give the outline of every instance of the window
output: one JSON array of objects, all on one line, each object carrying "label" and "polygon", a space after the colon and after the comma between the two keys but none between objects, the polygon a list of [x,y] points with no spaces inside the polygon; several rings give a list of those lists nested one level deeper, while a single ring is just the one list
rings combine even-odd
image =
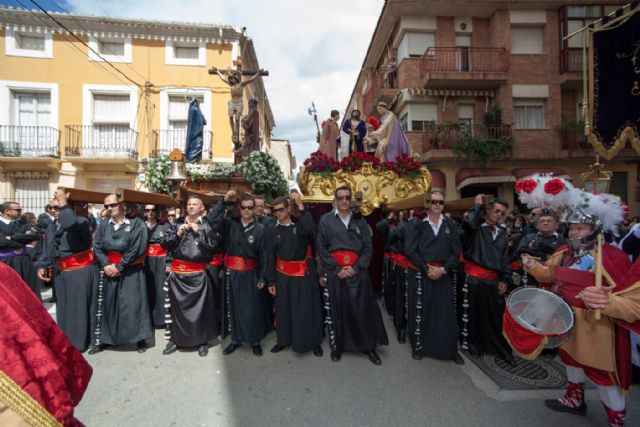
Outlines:
[{"label": "window", "polygon": [[544,27],[511,27],[511,54],[540,54],[544,53],[543,41],[544,35]]},{"label": "window", "polygon": [[474,105],[470,104],[458,104],[458,121],[460,124],[461,132],[467,135],[473,136],[474,132]]},{"label": "window", "polygon": [[15,201],[21,205],[22,213],[31,212],[37,216],[42,213],[50,198],[49,185],[49,181],[46,179],[15,179]]},{"label": "window", "polygon": [[407,111],[409,127],[408,131],[424,131],[432,127],[437,121],[437,104],[412,104],[408,106]]},{"label": "window", "polygon": [[206,46],[204,42],[199,43],[195,42],[183,42],[168,40],[167,39],[165,49],[165,63],[169,65],[181,65],[202,66],[206,66]]},{"label": "window", "polygon": [[421,58],[429,47],[435,47],[435,37],[434,33],[424,33],[408,32],[404,34],[403,38],[398,47],[398,62],[405,58]]},{"label": "window", "polygon": [[34,32],[26,31],[17,31],[11,28],[6,28],[5,47],[6,55],[11,56],[19,56],[45,58],[53,58],[53,46],[51,33]]},{"label": "window", "polygon": [[401,128],[404,132],[408,131],[408,114],[405,113],[405,114],[400,117],[399,121]]},{"label": "window", "polygon": [[184,151],[186,147],[188,117],[190,101],[195,97],[199,103],[199,107],[207,122],[203,131],[203,159],[211,159],[211,144],[212,140],[211,123],[211,93],[210,89],[200,88],[178,89],[173,88],[171,89],[161,89],[160,94],[160,129],[154,130],[157,139],[155,148],[159,154],[167,154],[175,148],[178,148]]},{"label": "window", "polygon": [[102,61],[106,60],[110,62],[127,63],[132,63],[132,43],[130,37],[116,38],[97,37],[93,35],[89,35],[89,60],[94,61]]},{"label": "window", "polygon": [[545,109],[543,100],[514,100],[514,106],[515,128],[518,129],[545,129]]},{"label": "window", "polygon": [[610,183],[610,193],[616,195],[622,199],[622,201],[626,203],[628,199],[628,189],[627,182],[628,172],[613,172]]},{"label": "window", "polygon": [[85,142],[91,144],[84,149],[85,155],[91,157],[128,157],[132,149],[132,132],[130,128],[130,98],[129,94],[124,95],[118,94],[94,94],[93,105],[93,114],[92,127],[90,131],[90,135],[85,136]]}]

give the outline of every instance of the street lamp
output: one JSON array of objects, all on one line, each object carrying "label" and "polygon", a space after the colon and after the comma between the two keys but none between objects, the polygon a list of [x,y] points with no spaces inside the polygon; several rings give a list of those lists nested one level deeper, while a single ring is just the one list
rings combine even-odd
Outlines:
[{"label": "street lamp", "polygon": [[604,164],[599,162],[599,155],[596,155],[596,162],[589,166],[591,170],[580,175],[584,185],[586,191],[596,194],[605,193],[609,192],[610,185],[613,172],[604,169]]}]

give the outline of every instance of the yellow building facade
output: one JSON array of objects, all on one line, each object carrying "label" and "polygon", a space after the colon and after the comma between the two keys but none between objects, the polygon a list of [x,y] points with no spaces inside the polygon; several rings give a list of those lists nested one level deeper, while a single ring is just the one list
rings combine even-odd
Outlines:
[{"label": "yellow building facade", "polygon": [[[63,186],[110,192],[117,187],[145,189],[145,169],[152,158],[170,152],[175,146],[184,150],[189,102],[196,97],[206,121],[204,132],[203,162],[233,162],[232,134],[228,116],[229,86],[217,76],[208,74],[209,68],[231,69],[236,59],[241,58],[245,70],[259,70],[252,40],[231,26],[135,20],[50,13],[46,14],[0,7],[0,197],[4,200],[15,200],[23,205],[23,211],[41,212],[56,187]],[[261,116],[262,145],[268,148],[274,121],[261,77],[245,89],[244,112],[250,97],[257,98]]]}]

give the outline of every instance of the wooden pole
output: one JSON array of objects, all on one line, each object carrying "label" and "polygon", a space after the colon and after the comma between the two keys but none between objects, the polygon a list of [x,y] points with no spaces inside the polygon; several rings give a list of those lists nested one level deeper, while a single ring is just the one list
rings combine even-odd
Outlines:
[{"label": "wooden pole", "polygon": [[[603,245],[603,235],[601,231],[597,236],[597,248],[595,256],[595,285],[598,289],[602,287],[603,265],[602,253]],[[594,316],[596,320],[600,320],[601,316],[601,309],[595,309]]]}]

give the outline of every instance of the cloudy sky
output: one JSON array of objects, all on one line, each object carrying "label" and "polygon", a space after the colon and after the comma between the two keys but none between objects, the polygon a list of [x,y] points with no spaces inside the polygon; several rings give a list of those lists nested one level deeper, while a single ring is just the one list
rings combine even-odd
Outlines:
[{"label": "cloudy sky", "polygon": [[[274,138],[290,139],[300,164],[317,146],[315,139],[315,126],[307,111],[313,100],[319,112],[319,122],[328,117],[331,109],[343,110],[346,106],[360,69],[375,25],[383,4],[383,0],[355,0],[343,1],[255,0],[233,1],[207,0],[156,0],[152,1],[114,0],[35,0],[46,9],[68,11],[74,13],[106,16],[228,24],[237,27],[247,27],[247,34],[253,38],[261,68],[269,70],[271,76],[264,79],[277,126],[274,130]],[[20,7],[16,0],[0,0],[0,3]],[[29,0],[19,0],[22,4],[35,7]]]}]

